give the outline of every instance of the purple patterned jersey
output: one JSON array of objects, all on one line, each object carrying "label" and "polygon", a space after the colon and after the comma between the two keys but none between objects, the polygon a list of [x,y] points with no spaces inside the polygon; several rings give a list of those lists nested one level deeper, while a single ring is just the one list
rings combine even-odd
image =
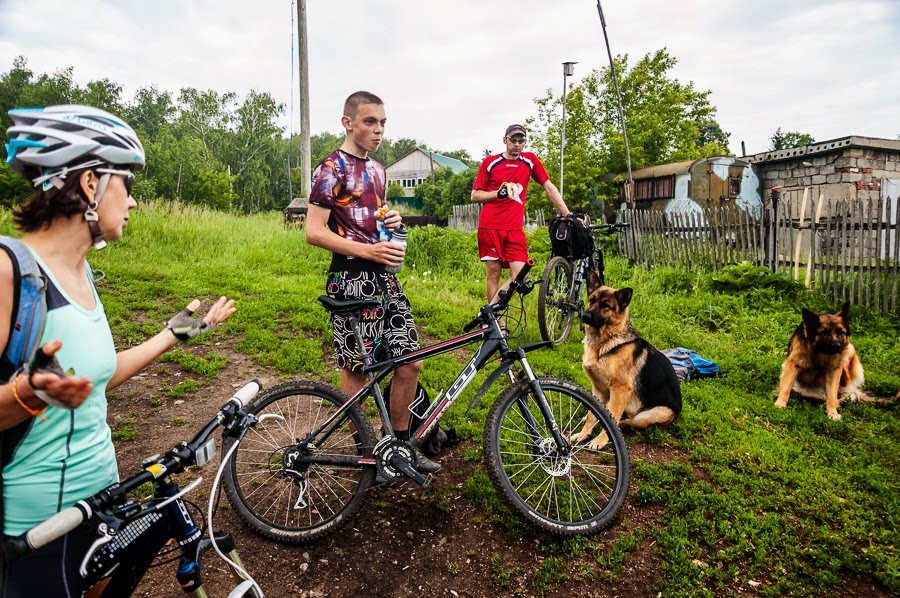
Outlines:
[{"label": "purple patterned jersey", "polygon": [[[385,205],[386,176],[383,166],[371,158],[360,158],[337,149],[318,165],[313,174],[309,203],[331,211],[328,221],[329,229],[342,237],[361,243],[372,244],[379,242],[375,213],[377,209]],[[329,271],[384,271],[385,265],[354,257],[334,253]]]}]

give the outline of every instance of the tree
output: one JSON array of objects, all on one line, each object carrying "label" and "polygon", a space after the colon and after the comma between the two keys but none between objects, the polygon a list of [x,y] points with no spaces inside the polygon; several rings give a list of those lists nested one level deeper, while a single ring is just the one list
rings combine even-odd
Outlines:
[{"label": "tree", "polygon": [[470,202],[472,187],[477,171],[473,168],[455,174],[450,167],[441,167],[434,171],[434,183],[429,179],[416,187],[416,196],[422,200],[425,213],[444,219],[453,213],[451,208],[455,205],[466,204]]},{"label": "tree", "polygon": [[125,108],[125,118],[132,127],[147,138],[152,139],[158,135],[163,126],[171,120],[175,113],[175,107],[170,93],[157,90],[156,86],[152,85],[149,87],[141,88],[137,91],[133,102]]},{"label": "tree", "polygon": [[387,199],[398,197],[406,197],[405,189],[398,181],[394,181],[388,184],[385,195]]},{"label": "tree", "polygon": [[458,149],[460,150],[446,151],[441,150],[436,152],[448,157],[457,159],[463,162],[469,168],[478,166],[480,164],[472,159],[471,155],[465,149]]},{"label": "tree", "polygon": [[[310,137],[311,159],[311,167],[313,171],[322,160],[342,145],[344,141],[344,135],[340,135],[328,132],[314,134]],[[296,162],[299,162],[299,158]]]},{"label": "tree", "polygon": [[92,81],[88,82],[84,89],[77,89],[74,95],[77,103],[83,104],[101,109],[116,115],[122,115],[126,112],[121,100],[122,86],[112,82],[109,79],[105,78],[98,81]]},{"label": "tree", "polygon": [[[628,63],[628,55],[616,57],[616,70],[618,74],[633,169],[670,162],[684,161],[728,152],[725,142],[728,136],[714,120],[716,110],[709,101],[710,91],[697,91],[691,83],[682,83],[668,74],[678,62],[663,49],[646,55],[631,68]],[[571,209],[594,211],[605,196],[616,195],[605,175],[626,171],[626,159],[611,69],[594,71],[571,89],[566,98],[566,130],[564,198]],[[541,156],[553,182],[559,182],[559,145],[561,134],[561,100],[549,89],[545,97],[535,99],[539,115],[528,120],[530,148]],[[529,203],[536,207],[551,208],[540,187],[533,184],[529,194]]]},{"label": "tree", "polygon": [[414,150],[422,144],[414,139],[405,138],[401,138],[395,141],[385,138],[377,150],[369,155],[383,165],[388,166]]},{"label": "tree", "polygon": [[770,151],[779,150],[789,148],[806,146],[815,143],[815,139],[810,134],[795,132],[783,132],[779,126],[773,135],[771,139]]}]

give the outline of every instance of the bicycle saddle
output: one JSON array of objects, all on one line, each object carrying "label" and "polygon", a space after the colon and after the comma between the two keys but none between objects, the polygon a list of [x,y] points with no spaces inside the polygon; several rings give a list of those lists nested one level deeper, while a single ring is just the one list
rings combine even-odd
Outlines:
[{"label": "bicycle saddle", "polygon": [[365,308],[372,307],[376,307],[381,305],[381,301],[373,298],[369,299],[362,299],[340,300],[332,298],[326,295],[321,295],[317,298],[323,306],[328,310],[334,312],[351,312],[358,311]]}]

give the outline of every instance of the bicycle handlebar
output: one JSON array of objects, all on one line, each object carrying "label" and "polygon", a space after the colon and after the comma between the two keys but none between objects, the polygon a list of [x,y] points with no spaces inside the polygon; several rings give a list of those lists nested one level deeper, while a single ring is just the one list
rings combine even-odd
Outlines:
[{"label": "bicycle handlebar", "polygon": [[[226,426],[226,433],[233,429],[238,420],[247,420],[249,416],[241,411],[256,395],[262,387],[258,379],[254,379],[236,392],[190,442],[175,447],[165,456],[146,466],[142,472],[119,483],[114,484],[60,512],[20,535],[9,539],[3,545],[4,552],[13,559],[40,548],[73,530],[92,517],[94,512],[109,508],[132,489],[161,475],[168,475],[182,472],[196,461],[196,451],[205,444],[212,432],[221,425]],[[160,473],[153,473],[148,469],[155,465]]]},{"label": "bicycle handlebar", "polygon": [[620,231],[630,227],[632,223],[626,222],[617,223],[596,225],[590,225],[590,231],[601,230],[609,234]]},{"label": "bicycle handlebar", "polygon": [[[492,311],[496,312],[501,311],[506,308],[514,293],[526,293],[532,289],[525,289],[525,280],[535,264],[534,260],[530,259],[523,265],[516,277],[510,284],[508,288],[499,292],[499,301],[491,305]],[[463,328],[463,332],[469,332],[485,320],[482,312],[467,323]],[[489,306],[483,306],[483,310]]]}]

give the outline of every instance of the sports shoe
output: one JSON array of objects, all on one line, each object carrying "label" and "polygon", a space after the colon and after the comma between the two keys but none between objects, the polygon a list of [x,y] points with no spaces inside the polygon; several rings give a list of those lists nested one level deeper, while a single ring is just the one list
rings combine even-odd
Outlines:
[{"label": "sports shoe", "polygon": [[440,464],[429,459],[417,448],[414,450],[415,460],[415,468],[421,473],[426,473],[430,474],[437,473],[441,468]]}]

